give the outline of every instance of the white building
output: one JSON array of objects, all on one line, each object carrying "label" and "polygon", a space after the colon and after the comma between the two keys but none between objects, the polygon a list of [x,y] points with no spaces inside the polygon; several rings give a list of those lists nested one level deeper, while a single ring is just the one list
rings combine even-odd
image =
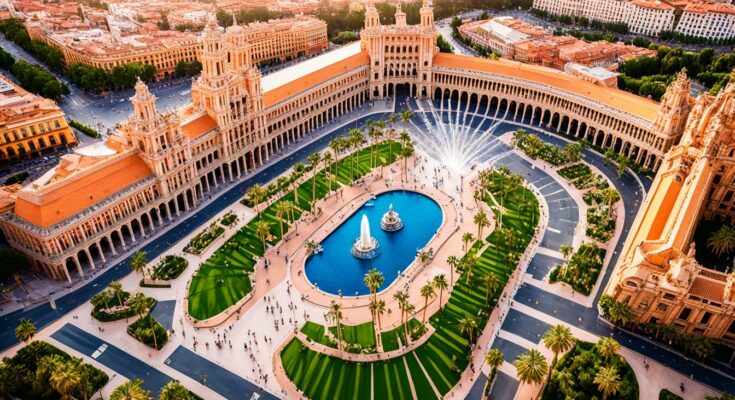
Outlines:
[{"label": "white building", "polygon": [[685,8],[675,30],[678,33],[695,37],[704,37],[716,40],[730,39],[735,38],[735,6],[728,3],[689,3]]}]

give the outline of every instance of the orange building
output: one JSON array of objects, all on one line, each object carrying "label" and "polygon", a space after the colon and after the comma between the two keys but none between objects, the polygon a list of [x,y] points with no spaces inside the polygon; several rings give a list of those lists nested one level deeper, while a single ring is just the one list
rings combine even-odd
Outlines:
[{"label": "orange building", "polygon": [[[716,97],[703,93],[694,101],[690,98],[688,81],[682,72],[673,88],[668,91],[663,101],[672,113],[683,117],[672,122],[686,127],[680,142],[669,150],[633,225],[606,291],[614,299],[631,306],[635,323],[642,324],[654,323],[673,326],[685,333],[700,335],[735,343],[735,273],[728,258],[713,251],[707,244],[711,234],[722,226],[735,223],[735,209],[733,183],[735,179],[735,83],[730,83]],[[688,111],[684,114],[676,113],[676,109]]]},{"label": "orange building", "polygon": [[74,280],[130,248],[194,208],[214,191],[222,189],[267,163],[271,155],[369,101],[388,99],[399,91],[425,99],[471,101],[493,105],[497,118],[517,119],[530,116],[551,130],[560,131],[628,155],[635,162],[654,169],[681,133],[668,108],[662,109],[656,102],[621,91],[604,88],[557,70],[505,60],[493,60],[438,53],[432,8],[426,0],[420,10],[421,24],[409,26],[404,12],[396,11],[396,25],[381,25],[376,7],[368,3],[361,40],[262,77],[254,64],[253,45],[247,41],[246,28],[237,25],[221,30],[211,15],[202,36],[202,74],[191,86],[192,103],[177,110],[163,113],[156,109],[155,98],[142,82],[137,82],[132,100],[134,112],[105,142],[77,149],[75,153],[64,156],[58,166],[19,191],[13,210],[0,215],[0,227],[11,245],[24,253],[37,269],[57,279]]},{"label": "orange building", "polygon": [[54,101],[32,94],[15,84],[9,79],[0,74],[0,161],[8,161],[40,155],[44,152],[55,148],[77,145],[77,139],[69,127],[63,112]]}]

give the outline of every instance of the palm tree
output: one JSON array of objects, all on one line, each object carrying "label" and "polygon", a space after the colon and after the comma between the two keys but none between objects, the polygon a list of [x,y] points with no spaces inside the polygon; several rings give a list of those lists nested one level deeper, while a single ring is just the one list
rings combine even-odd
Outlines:
[{"label": "palm tree", "polygon": [[518,379],[523,382],[529,384],[540,384],[543,380],[548,367],[545,357],[536,349],[531,349],[518,357],[513,363],[517,370]]},{"label": "palm tree", "polygon": [[499,367],[503,364],[504,360],[504,355],[498,348],[494,348],[489,350],[486,354],[484,358],[484,362],[491,368],[491,374],[487,381],[483,392],[486,397],[489,393],[489,390],[496,375]]},{"label": "palm tree", "polygon": [[409,109],[404,109],[399,112],[400,118],[404,125],[406,125],[410,120],[413,115],[413,112]]},{"label": "palm tree", "polygon": [[321,154],[317,152],[312,154],[308,157],[308,161],[312,171],[312,192],[311,203],[313,208],[316,201],[316,195],[315,191],[316,187],[315,178],[318,170],[318,166],[321,161]]},{"label": "palm tree", "polygon": [[614,339],[610,337],[601,337],[598,341],[596,345],[598,351],[603,358],[608,359],[616,354],[620,349],[621,345]]},{"label": "palm tree", "polygon": [[[108,286],[113,292],[115,295],[118,301],[118,305],[122,307],[123,306],[125,306],[122,299],[123,290],[120,281],[111,281]],[[126,314],[126,322],[128,321],[127,312]]]},{"label": "palm tree", "polygon": [[326,152],[322,155],[322,160],[324,164],[324,169],[326,177],[328,181],[328,189],[331,194],[332,183],[332,179],[329,175],[330,168],[334,161],[334,159],[332,153]]},{"label": "palm tree", "polygon": [[341,149],[341,138],[338,137],[333,139],[329,142],[328,146],[332,152],[335,162],[335,175],[339,174],[338,173],[336,164],[339,160],[339,152]]},{"label": "palm tree", "polygon": [[132,256],[129,263],[130,267],[134,272],[139,273],[144,273],[146,266],[148,262],[146,253],[142,251],[136,251]]},{"label": "palm tree", "polygon": [[412,144],[408,143],[401,150],[401,155],[403,159],[403,171],[402,171],[406,178],[404,179],[408,180],[407,173],[407,162],[410,157],[414,154],[414,149]]},{"label": "palm tree", "polygon": [[449,283],[448,283],[444,274],[437,274],[433,279],[433,283],[435,287],[439,290],[439,306],[442,313],[443,313],[442,300],[442,296],[444,291],[449,287]]},{"label": "palm tree", "polygon": [[603,393],[602,400],[606,400],[610,396],[614,396],[619,391],[621,383],[616,366],[611,366],[609,367],[601,367],[595,376],[593,382],[598,385],[598,390]]},{"label": "palm tree", "polygon": [[731,253],[735,248],[735,227],[728,225],[723,225],[720,229],[714,232],[707,240],[707,247],[719,257],[723,254]]},{"label": "palm tree", "polygon": [[279,224],[280,234],[282,238],[284,234],[283,225],[283,220],[284,214],[288,214],[288,205],[284,202],[278,202],[275,206],[276,215],[279,221]]},{"label": "palm tree", "polygon": [[474,342],[474,333],[477,328],[478,324],[477,319],[473,317],[469,316],[461,319],[458,323],[458,327],[459,331],[463,334],[468,334],[469,338],[469,345],[472,345]]},{"label": "palm tree", "polygon": [[631,164],[631,160],[630,158],[626,156],[620,155],[617,160],[617,177],[621,179],[623,175],[626,168]]},{"label": "palm tree", "polygon": [[394,125],[398,118],[398,115],[394,113],[391,113],[388,118],[388,122],[390,123],[390,127],[388,131],[389,154],[389,160],[393,161],[392,153],[393,155],[392,148],[393,139],[395,132],[395,130]]},{"label": "palm tree", "polygon": [[189,400],[191,396],[188,389],[178,381],[172,380],[165,385],[161,388],[159,394],[159,400]]},{"label": "palm tree", "polygon": [[435,296],[435,287],[431,281],[428,281],[421,287],[420,292],[421,296],[425,298],[425,304],[423,312],[422,322],[425,324],[426,322],[426,314],[428,307],[428,302],[430,298]]},{"label": "palm tree", "polygon": [[463,252],[467,252],[467,250],[469,243],[472,243],[475,239],[474,235],[470,232],[466,232],[462,235],[463,247]]},{"label": "palm tree", "polygon": [[489,273],[483,277],[483,281],[486,287],[486,301],[485,306],[489,305],[489,299],[491,291],[493,293],[502,285],[502,281],[497,274],[493,273]]},{"label": "palm tree", "polygon": [[[354,128],[349,131],[348,136],[348,140],[350,144],[354,149],[351,159],[351,181],[354,181],[355,157],[357,156],[357,151],[364,140],[364,134],[360,129]],[[359,158],[358,161],[359,164]]]},{"label": "palm tree", "polygon": [[400,290],[394,293],[393,297],[397,302],[401,313],[400,318],[400,323],[403,328],[404,326],[403,332],[404,330],[404,339],[405,339],[404,343],[408,344],[408,339],[407,330],[404,325],[405,321],[406,314],[406,310],[408,306],[408,296],[407,292]]},{"label": "palm tree", "polygon": [[23,318],[18,325],[15,330],[15,334],[17,339],[21,342],[23,342],[27,345],[32,339],[36,333],[36,328],[33,322],[29,319]]},{"label": "palm tree", "polygon": [[336,301],[332,300],[330,306],[330,310],[327,315],[335,322],[336,326],[337,333],[338,339],[338,346],[341,350],[342,344],[342,328],[341,324],[342,312],[342,307],[341,303],[337,303]]},{"label": "palm tree", "polygon": [[159,349],[157,345],[157,337],[154,323],[155,321],[153,317],[149,315],[149,308],[148,299],[142,292],[137,292],[132,295],[128,302],[129,306],[142,318],[148,315],[149,326],[154,342],[154,348]]},{"label": "palm tree", "polygon": [[52,372],[49,381],[50,386],[60,394],[62,399],[74,399],[72,394],[81,387],[82,377],[76,363],[72,361],[58,363],[56,368]]},{"label": "palm tree", "polygon": [[472,275],[474,266],[477,264],[477,257],[470,255],[469,255],[462,259],[462,263],[464,264],[464,268],[463,269],[467,272],[466,279],[466,284],[469,284],[469,282],[471,275]]},{"label": "palm tree", "polygon": [[264,253],[266,249],[266,240],[270,235],[270,222],[262,220],[255,222],[255,229],[256,233],[260,239],[263,247]]},{"label": "palm tree", "polygon": [[633,313],[631,307],[627,304],[618,301],[614,301],[608,309],[608,319],[615,324],[619,324],[626,325],[633,320]]},{"label": "palm tree", "polygon": [[365,286],[369,288],[371,294],[376,301],[377,299],[377,291],[384,281],[383,273],[374,268],[365,273],[363,281]]},{"label": "palm tree", "polygon": [[131,381],[127,381],[115,389],[111,394],[109,400],[153,400],[153,398],[149,392],[141,387],[143,381],[139,378]]},{"label": "palm tree", "polygon": [[454,270],[459,267],[461,261],[458,257],[451,255],[453,256],[448,256],[447,261],[447,263],[450,267],[450,284],[454,284],[453,273],[454,275]]},{"label": "palm tree", "polygon": [[293,183],[294,202],[297,206],[299,204],[299,200],[298,196],[299,190],[298,181],[299,177],[303,174],[303,172],[306,168],[304,164],[299,162],[293,165],[293,169],[290,175],[290,179]]},{"label": "palm tree", "polygon": [[482,234],[483,228],[489,225],[489,220],[486,213],[485,214],[484,210],[480,210],[479,212],[474,215],[473,220],[474,224],[476,224],[478,229],[477,236],[479,240],[482,240]]},{"label": "palm tree", "polygon": [[258,214],[259,218],[261,217],[258,209],[260,204],[264,199],[266,195],[266,192],[262,185],[256,183],[249,188],[246,193],[247,198],[250,200],[254,207],[256,214]]},{"label": "palm tree", "polygon": [[[565,271],[569,261],[569,256],[573,253],[574,249],[571,245],[565,245],[567,244],[560,246],[559,251],[563,256],[564,258],[562,271]],[[564,272],[561,272],[560,275],[564,275]]]},{"label": "palm tree", "polygon": [[421,250],[417,256],[417,257],[421,265],[426,265],[430,258],[430,256],[429,252],[422,250],[422,252]]},{"label": "palm tree", "polygon": [[543,340],[546,347],[553,352],[554,356],[550,365],[544,386],[549,383],[553,369],[557,362],[559,354],[566,352],[572,349],[576,342],[575,338],[571,331],[567,326],[559,324],[552,327],[544,334]]},{"label": "palm tree", "polygon": [[380,306],[378,301],[375,299],[370,299],[369,307],[373,324],[373,329],[376,340],[376,347],[380,346],[381,340],[379,325],[376,320],[378,318],[377,313]]},{"label": "palm tree", "polygon": [[[382,332],[382,327],[381,316],[385,314],[386,310],[386,304],[384,300],[376,300],[375,303],[374,309],[374,313],[376,317],[378,325],[378,332]],[[381,344],[382,342],[382,336],[381,339]]]}]

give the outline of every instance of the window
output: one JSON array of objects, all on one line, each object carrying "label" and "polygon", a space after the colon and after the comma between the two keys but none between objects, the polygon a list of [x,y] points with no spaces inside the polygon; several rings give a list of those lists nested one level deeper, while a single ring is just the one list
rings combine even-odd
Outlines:
[{"label": "window", "polygon": [[668,305],[664,303],[658,303],[657,307],[656,308],[657,311],[666,311],[668,309]]},{"label": "window", "polygon": [[712,313],[710,312],[705,312],[702,316],[700,323],[705,325],[708,324],[712,316]]},{"label": "window", "polygon": [[667,300],[673,300],[675,299],[675,295],[669,293],[665,293],[667,294],[664,294],[663,298]]},{"label": "window", "polygon": [[691,311],[693,311],[689,308],[684,308],[680,313],[678,319],[685,320],[687,320],[691,314]]},{"label": "window", "polygon": [[627,281],[624,283],[628,286],[636,288],[639,286],[634,282],[632,281]]}]

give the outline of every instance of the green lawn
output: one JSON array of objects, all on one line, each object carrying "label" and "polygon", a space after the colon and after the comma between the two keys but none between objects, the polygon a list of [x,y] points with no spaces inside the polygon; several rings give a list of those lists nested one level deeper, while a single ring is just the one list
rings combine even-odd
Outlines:
[{"label": "green lawn", "polygon": [[[487,242],[491,244],[478,258],[470,280],[466,280],[466,272],[460,277],[443,313],[436,313],[431,318],[431,323],[437,330],[426,343],[407,355],[392,360],[372,363],[349,363],[340,359],[328,357],[303,348],[298,340],[292,341],[281,354],[286,373],[296,386],[303,390],[308,397],[315,399],[350,398],[355,387],[365,388],[364,383],[340,379],[347,374],[346,370],[361,367],[365,370],[373,369],[374,391],[375,400],[412,398],[404,361],[405,357],[419,400],[437,398],[429,382],[429,378],[443,397],[458,381],[461,373],[468,365],[469,337],[459,331],[459,321],[465,317],[483,315],[478,322],[479,327],[485,327],[488,312],[494,307],[502,288],[491,294],[489,302],[486,307],[486,291],[481,279],[488,274],[497,274],[505,284],[517,264],[509,261],[508,254],[522,252],[530,242],[538,219],[538,202],[530,191],[520,188],[513,192],[506,193],[504,203],[506,210],[503,219],[504,226],[512,229],[512,234],[516,239],[514,244],[495,231],[487,237]],[[395,329],[382,334],[384,351],[398,349],[398,335]],[[495,185],[489,188],[497,200],[500,195],[500,185]],[[323,376],[325,372],[340,374],[326,381]],[[482,246],[479,241],[472,248],[471,252],[477,252]],[[370,390],[365,389],[365,396],[370,396]],[[421,369],[422,364],[427,373],[425,375]]]},{"label": "green lawn", "polygon": [[[342,325],[342,330],[343,340],[348,343],[355,343],[359,344],[363,347],[376,346],[372,320],[370,321],[356,326]],[[336,327],[330,327],[329,330],[337,338],[337,332]]]},{"label": "green lawn", "polygon": [[[225,310],[248,294],[252,289],[252,284],[247,274],[254,270],[254,257],[262,256],[264,250],[255,228],[258,217],[243,227],[215,252],[202,266],[193,277],[189,287],[188,312],[194,319],[201,320],[213,317]],[[354,169],[352,155],[342,156],[332,172],[332,190],[336,189],[339,183],[347,185],[357,178],[370,172],[370,149],[366,148],[354,153]],[[281,201],[288,200],[295,201],[295,196],[292,190],[279,200],[264,209],[260,209],[259,218],[271,222],[271,237],[268,243],[275,244],[281,239],[280,223],[276,211],[276,205]],[[298,188],[298,208],[294,216],[297,220],[302,212],[310,209],[312,190],[311,172],[306,172],[307,179]],[[393,158],[389,159],[389,144],[384,142],[376,146],[379,158],[386,166],[396,160],[400,144],[393,143]],[[322,168],[316,175],[315,194],[317,199],[325,197],[329,190],[329,181],[325,172]],[[288,229],[288,225],[284,220],[283,225],[284,232]]]}]

